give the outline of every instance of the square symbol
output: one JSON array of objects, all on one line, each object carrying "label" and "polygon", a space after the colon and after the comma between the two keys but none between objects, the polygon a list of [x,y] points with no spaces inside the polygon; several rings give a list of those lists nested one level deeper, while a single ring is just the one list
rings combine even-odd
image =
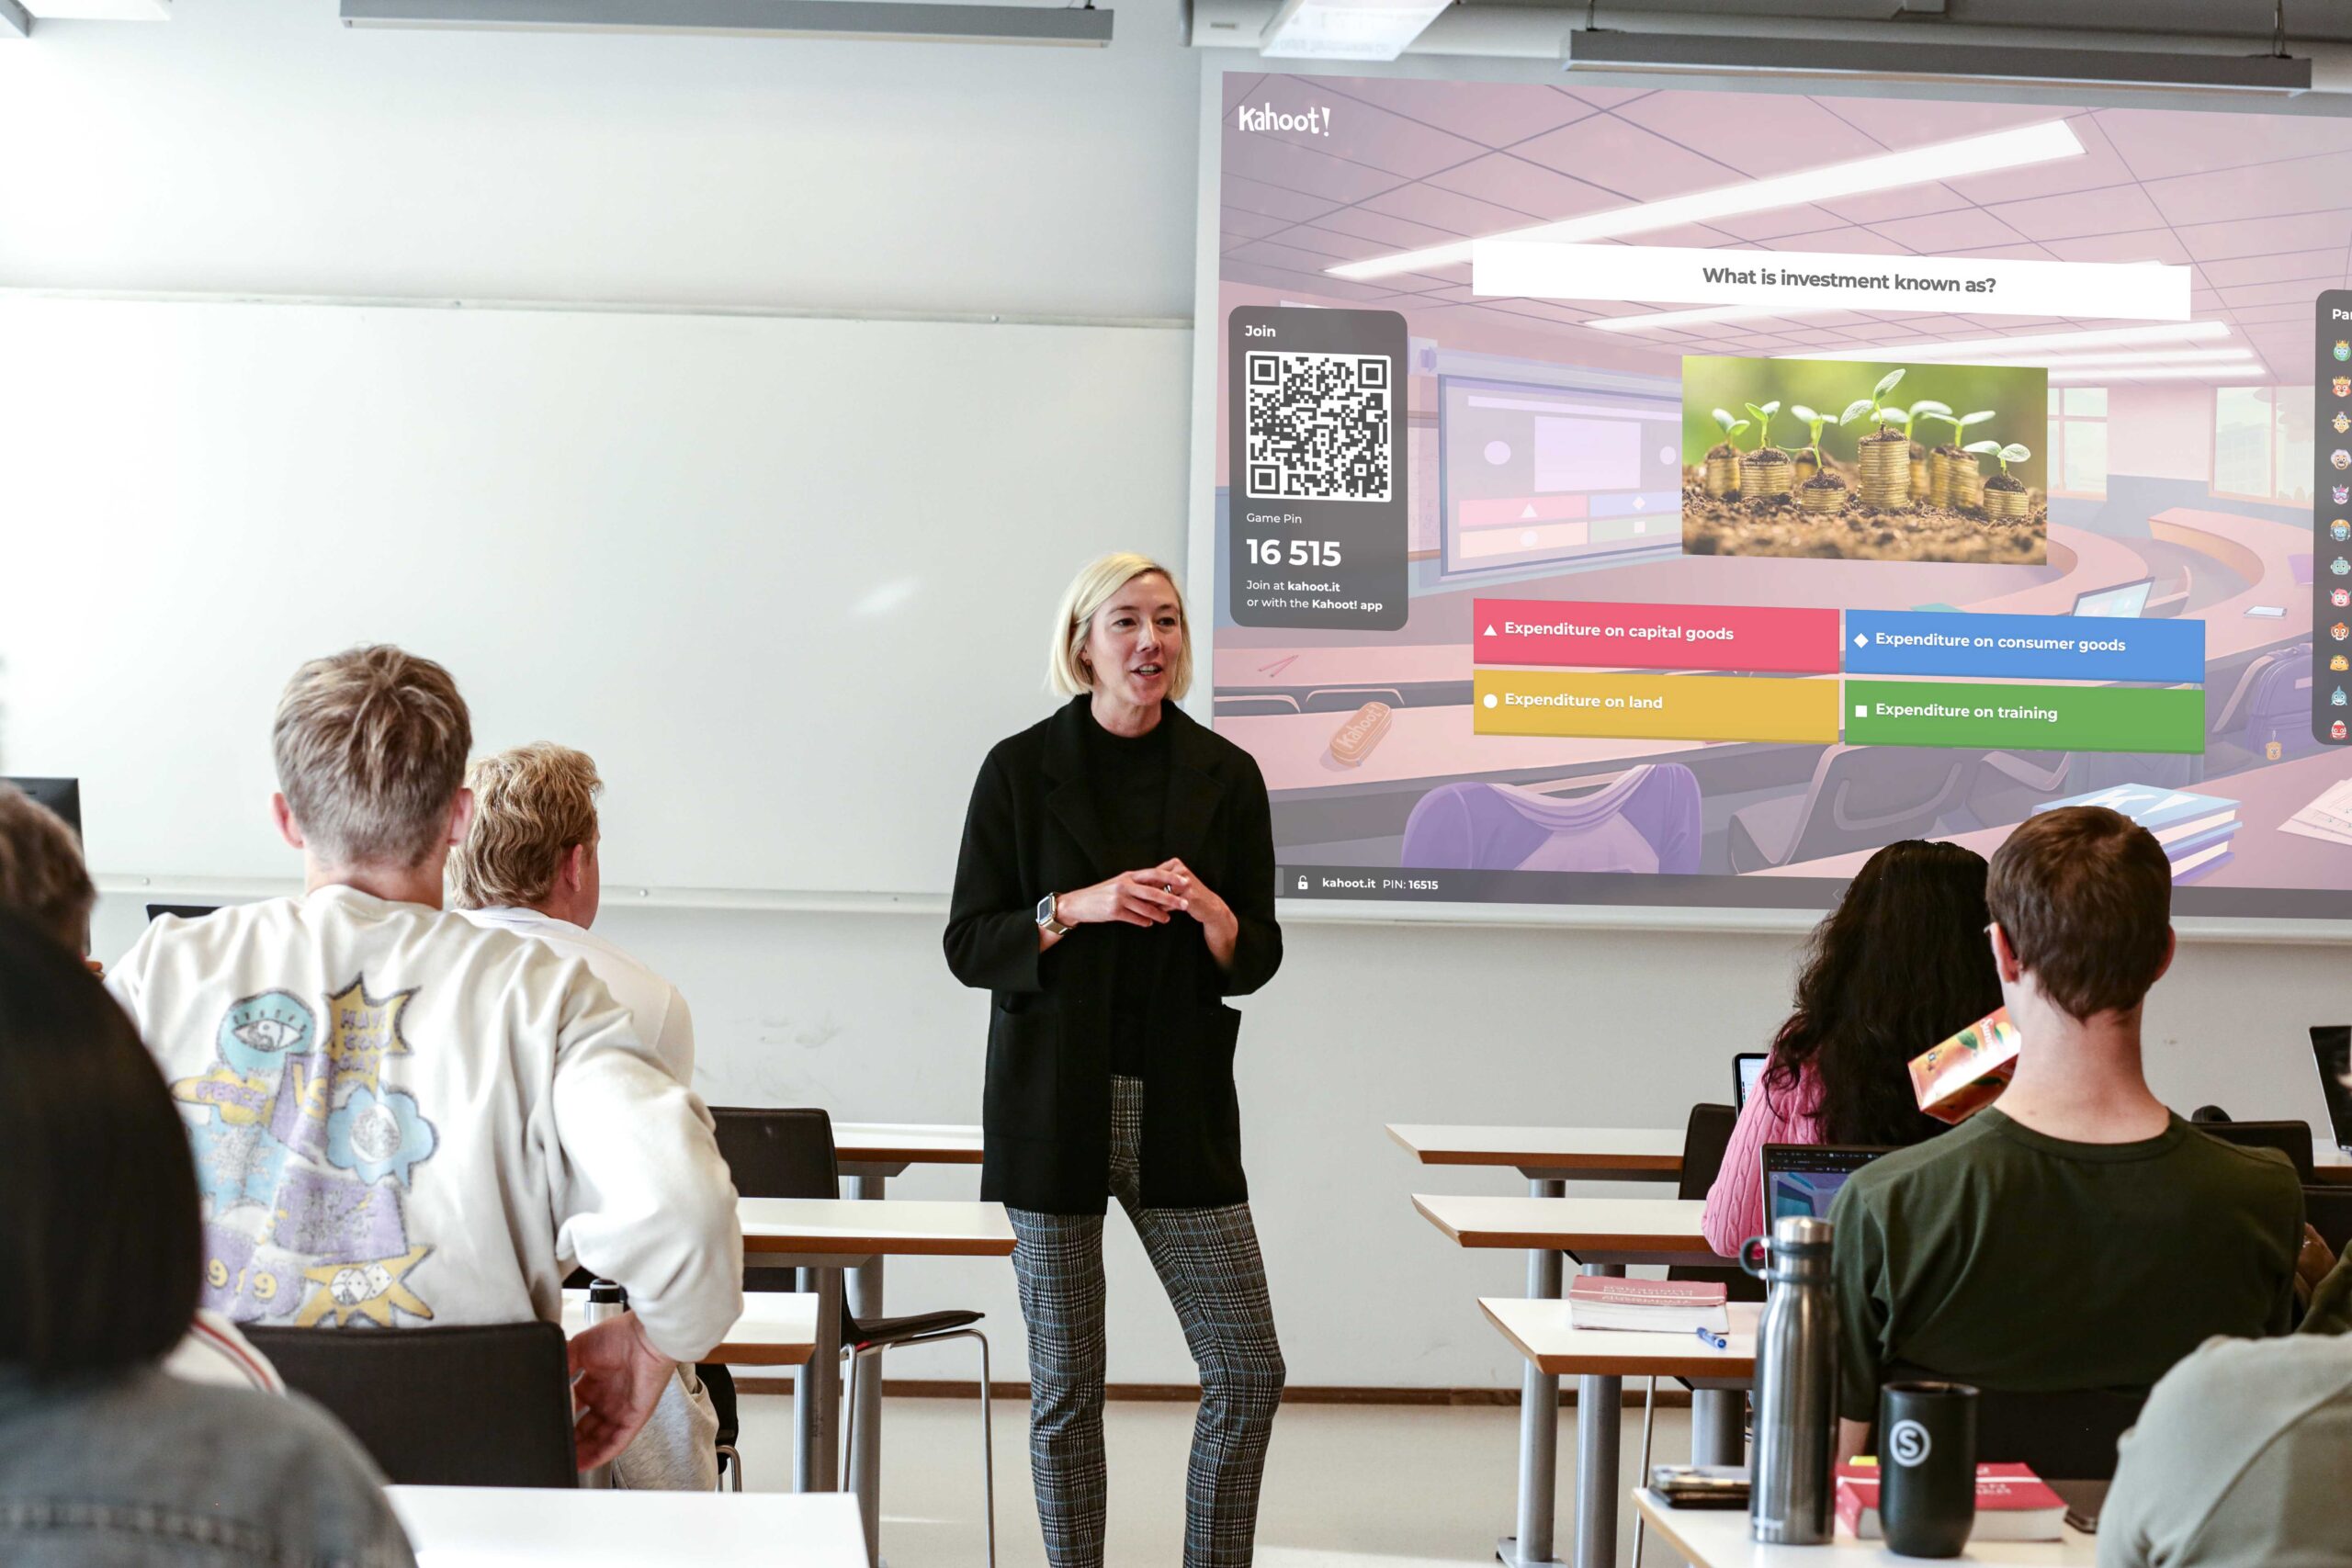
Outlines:
[{"label": "square symbol", "polygon": [[1857,704],[1854,708],[1854,717],[1862,718],[1867,716],[1867,705]]}]

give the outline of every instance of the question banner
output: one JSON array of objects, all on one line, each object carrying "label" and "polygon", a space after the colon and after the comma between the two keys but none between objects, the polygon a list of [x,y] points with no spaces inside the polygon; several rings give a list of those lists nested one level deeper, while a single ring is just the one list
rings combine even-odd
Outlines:
[{"label": "question banner", "polygon": [[1911,310],[2177,321],[2190,316],[2191,268],[2155,263],[2081,263],[1551,243],[1499,239],[1473,244],[1473,293],[1478,296],[1826,309],[1903,308]]}]

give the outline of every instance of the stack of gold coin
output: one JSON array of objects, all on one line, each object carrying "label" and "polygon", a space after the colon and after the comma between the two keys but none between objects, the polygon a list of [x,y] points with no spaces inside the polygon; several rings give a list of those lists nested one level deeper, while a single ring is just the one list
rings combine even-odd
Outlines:
[{"label": "stack of gold coin", "polygon": [[1836,481],[1833,475],[1828,483],[1816,479],[1799,486],[1795,493],[1800,508],[1807,513],[1826,513],[1839,512],[1845,505],[1849,492],[1842,482]]},{"label": "stack of gold coin", "polygon": [[1948,446],[1939,446],[1931,450],[1928,456],[1926,494],[1930,504],[1939,507],[1949,507],[1952,504],[1951,494],[1955,468],[1966,459]]},{"label": "stack of gold coin", "polygon": [[1926,448],[1917,441],[1909,444],[1909,465],[1911,476],[1911,493],[1914,498],[1927,498],[1931,492],[1929,468]]},{"label": "stack of gold coin", "polygon": [[1907,441],[1899,432],[1881,430],[1862,439],[1859,445],[1860,489],[1862,501],[1871,507],[1893,511],[1907,505],[1910,500],[1910,473]]},{"label": "stack of gold coin", "polygon": [[1949,476],[1949,505],[1955,510],[1981,510],[1984,503],[1984,478],[1974,457],[1964,454],[1951,460]]},{"label": "stack of gold coin", "polygon": [[1741,465],[1740,493],[1749,501],[1785,496],[1790,493],[1793,483],[1793,468],[1785,452],[1774,447],[1767,447],[1746,455]]},{"label": "stack of gold coin", "polygon": [[1740,452],[1725,442],[1712,449],[1706,456],[1702,482],[1705,492],[1711,496],[1725,498],[1738,494],[1741,489],[1742,465]]},{"label": "stack of gold coin", "polygon": [[2021,483],[2013,488],[2003,488],[1999,479],[1984,485],[1982,492],[1982,505],[1990,517],[2009,520],[2024,520],[2030,513],[2030,493]]}]

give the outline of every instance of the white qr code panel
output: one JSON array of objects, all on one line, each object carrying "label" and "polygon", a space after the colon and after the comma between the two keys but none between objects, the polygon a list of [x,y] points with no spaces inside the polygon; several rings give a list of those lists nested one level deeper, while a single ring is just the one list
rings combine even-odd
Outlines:
[{"label": "white qr code panel", "polygon": [[1332,353],[1250,351],[1246,356],[1245,493],[1253,498],[1387,502],[1392,497],[1393,378],[1388,356]]}]

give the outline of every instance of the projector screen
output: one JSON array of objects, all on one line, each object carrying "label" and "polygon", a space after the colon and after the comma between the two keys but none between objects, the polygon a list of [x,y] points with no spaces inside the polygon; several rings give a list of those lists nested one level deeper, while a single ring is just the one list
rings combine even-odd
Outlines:
[{"label": "projector screen", "polygon": [[2058,804],[2106,803],[2144,822],[2171,856],[2182,915],[2352,918],[2352,120],[2198,111],[1268,73],[1226,73],[1207,183],[1216,226],[1200,324],[1216,349],[1195,417],[1214,434],[1214,493],[1198,498],[1194,559],[1214,568],[1214,724],[1258,759],[1271,791],[1283,897],[1454,906],[1645,905],[1704,909],[1823,908],[1876,848],[1909,837],[1950,839],[1988,854],[2020,819]]}]

